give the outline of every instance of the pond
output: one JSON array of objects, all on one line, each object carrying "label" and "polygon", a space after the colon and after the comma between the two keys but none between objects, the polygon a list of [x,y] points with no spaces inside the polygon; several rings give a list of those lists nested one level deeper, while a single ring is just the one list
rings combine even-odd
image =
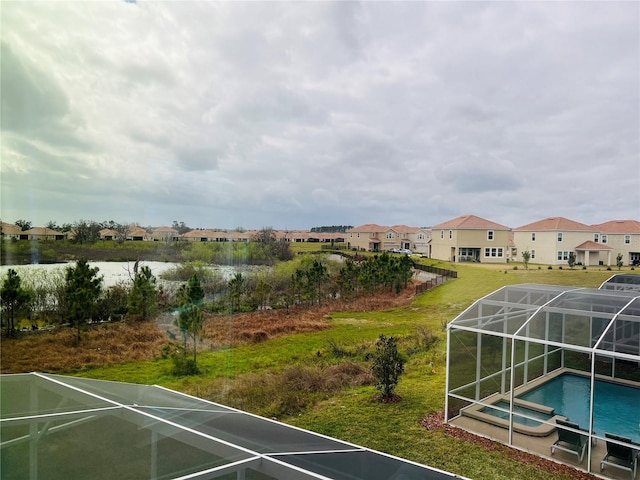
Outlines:
[{"label": "pond", "polygon": [[[90,267],[99,267],[99,275],[104,276],[103,285],[107,287],[122,283],[130,282],[133,276],[134,262],[89,262]],[[74,262],[69,263],[45,264],[18,265],[6,265],[0,266],[0,281],[3,281],[6,277],[8,269],[15,269],[22,279],[42,276],[43,281],[49,275],[55,272],[59,272],[63,273],[66,267],[75,263]],[[149,267],[156,278],[159,278],[162,273],[178,265],[176,263],[152,261],[143,261],[138,265]],[[209,267],[221,273],[224,279],[230,279],[236,271],[232,266],[215,266]]]}]

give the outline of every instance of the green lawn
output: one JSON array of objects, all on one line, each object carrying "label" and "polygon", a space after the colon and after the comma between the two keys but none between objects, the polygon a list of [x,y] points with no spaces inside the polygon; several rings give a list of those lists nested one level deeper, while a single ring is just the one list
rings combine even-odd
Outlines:
[{"label": "green lawn", "polygon": [[[417,340],[419,330],[433,332],[441,340],[429,350],[420,350],[409,356],[405,373],[396,391],[404,400],[395,404],[382,404],[374,400],[375,388],[371,386],[349,388],[336,394],[315,397],[316,403],[295,416],[279,418],[284,422],[476,479],[552,479],[563,478],[505,458],[499,451],[488,451],[446,435],[440,431],[427,431],[419,423],[422,418],[443,408],[445,385],[445,335],[442,326],[452,320],[475,300],[505,285],[521,283],[539,283],[597,287],[618,270],[608,271],[604,268],[548,270],[546,266],[530,266],[527,271],[520,264],[515,271],[512,266],[454,265],[438,262],[437,267],[456,269],[459,277],[417,297],[410,306],[386,311],[366,312],[342,312],[333,314],[329,320],[333,326],[329,330],[274,339],[255,345],[199,354],[198,363],[205,373],[197,377],[176,378],[169,374],[171,363],[165,360],[145,363],[117,365],[78,373],[87,377],[160,385],[214,400],[219,399],[221,390],[251,376],[273,374],[293,365],[320,366],[344,361],[331,356],[330,340],[346,351],[360,352],[372,345],[380,334],[399,336],[402,340],[400,346],[407,349]],[[364,355],[355,354],[353,361],[366,365]],[[255,413],[265,414],[258,405],[251,408]]]}]

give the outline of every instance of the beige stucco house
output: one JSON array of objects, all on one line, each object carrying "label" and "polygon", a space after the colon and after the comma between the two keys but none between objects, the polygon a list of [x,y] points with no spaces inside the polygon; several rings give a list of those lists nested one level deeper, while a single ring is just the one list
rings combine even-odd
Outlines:
[{"label": "beige stucco house", "polygon": [[464,215],[436,225],[431,228],[431,258],[456,262],[507,263],[511,251],[509,238],[510,228],[506,226],[472,215]]},{"label": "beige stucco house", "polygon": [[63,240],[68,236],[64,233],[49,228],[43,227],[35,227],[28,230],[21,232],[21,239],[25,238],[29,240]]},{"label": "beige stucco house", "polygon": [[17,225],[4,222],[2,222],[0,228],[0,233],[3,240],[9,240],[13,239],[16,240],[20,239],[22,233],[22,229]]},{"label": "beige stucco house", "polygon": [[375,224],[366,224],[348,230],[346,234],[346,239],[350,247],[359,251],[368,251],[379,252],[383,251],[380,238],[389,227],[382,226]]},{"label": "beige stucco house", "polygon": [[162,226],[154,229],[150,236],[151,240],[156,241],[170,242],[178,240],[179,236],[178,230],[168,226]]},{"label": "beige stucco house", "polygon": [[514,229],[514,243],[517,250],[518,260],[522,261],[522,253],[526,251],[530,253],[530,263],[536,264],[559,265],[567,265],[571,251],[576,254],[576,262],[584,263],[586,259],[597,264],[600,257],[606,258],[610,249],[606,246],[594,241],[593,229],[588,225],[562,217],[550,217],[518,227]]},{"label": "beige stucco house", "polygon": [[634,220],[614,220],[591,226],[595,230],[593,240],[609,247],[611,252],[612,262],[615,264],[618,254],[622,255],[622,260],[623,264],[628,265],[638,264],[640,261],[640,221]]},{"label": "beige stucco house", "polygon": [[403,249],[410,250],[415,253],[428,254],[430,233],[428,229],[404,225],[384,226],[376,224],[365,224],[349,230],[343,236],[351,248],[361,251],[383,252],[395,249]]}]

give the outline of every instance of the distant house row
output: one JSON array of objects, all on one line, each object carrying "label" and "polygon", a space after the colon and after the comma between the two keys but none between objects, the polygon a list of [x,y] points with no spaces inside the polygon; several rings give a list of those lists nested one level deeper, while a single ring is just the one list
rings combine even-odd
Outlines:
[{"label": "distant house row", "polygon": [[[587,266],[615,264],[620,254],[624,265],[640,264],[640,220],[614,220],[594,225],[588,225],[562,217],[546,218],[514,229],[473,215],[463,215],[428,228],[402,225],[384,226],[373,224],[367,224],[353,228],[344,233],[318,233],[300,230],[287,231],[279,230],[274,231],[277,239],[290,242],[323,242],[345,243],[350,249],[377,252],[407,250],[430,258],[455,262],[506,263],[510,261],[522,261],[522,252],[529,251],[530,263],[552,265],[567,265],[572,252],[578,264]],[[247,242],[259,232],[255,230],[243,231],[196,229],[183,234],[172,228],[163,226],[148,231],[140,227],[131,227],[126,233],[126,241],[152,241],[227,242]],[[47,240],[61,240],[73,237],[73,233],[63,233],[42,227],[38,227],[23,231],[18,226],[2,222],[1,230],[2,239]],[[120,234],[113,230],[105,229],[100,231],[100,239],[105,240],[118,240]]]},{"label": "distant house row", "polygon": [[473,215],[463,215],[428,228],[409,227],[401,225],[389,227],[370,224],[357,227],[347,232],[347,241],[358,249],[372,251],[387,251],[396,248],[405,248],[435,259],[457,262],[506,263],[510,261],[522,261],[522,252],[529,252],[531,263],[554,265],[568,265],[570,253],[574,254],[576,263],[587,266],[615,264],[618,254],[622,255],[623,264],[632,265],[640,264],[640,220],[615,220],[595,225],[588,225],[561,217],[546,218],[514,229]]},{"label": "distant house row", "polygon": [[[244,231],[232,230],[234,231],[203,229],[195,229],[181,235],[177,230],[171,227],[162,226],[149,230],[136,226],[131,226],[124,232],[124,239],[121,238],[123,233],[110,229],[103,229],[99,231],[99,239],[106,241],[116,240],[137,241],[162,241],[167,242],[178,241],[201,242],[248,242],[260,232],[255,230]],[[22,231],[20,227],[10,223],[2,222],[0,232],[3,239],[8,240],[62,240],[74,238],[74,232],[61,232],[43,227],[37,227]],[[293,242],[345,242],[345,233],[317,233],[299,230],[289,231],[275,231],[276,238],[284,241]]]}]

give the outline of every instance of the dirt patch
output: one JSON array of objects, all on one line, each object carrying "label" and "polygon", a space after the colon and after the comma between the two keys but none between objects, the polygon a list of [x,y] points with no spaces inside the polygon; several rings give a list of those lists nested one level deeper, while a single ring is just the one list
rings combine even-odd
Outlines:
[{"label": "dirt patch", "polygon": [[446,434],[450,436],[479,446],[489,451],[497,451],[502,455],[512,460],[525,464],[534,466],[552,474],[562,475],[577,480],[597,480],[598,477],[574,468],[570,466],[561,464],[544,458],[503,444],[485,437],[479,436],[448,424],[444,424],[444,411],[438,411],[428,416],[421,420],[420,424],[428,430],[442,430]]}]

